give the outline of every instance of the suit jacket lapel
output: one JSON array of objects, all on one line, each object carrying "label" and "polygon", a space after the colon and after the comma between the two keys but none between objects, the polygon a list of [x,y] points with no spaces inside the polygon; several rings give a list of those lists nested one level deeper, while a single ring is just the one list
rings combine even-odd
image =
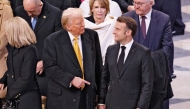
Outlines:
[{"label": "suit jacket lapel", "polygon": [[50,10],[49,11],[48,4],[45,0],[44,3],[44,4],[42,8],[42,12],[38,17],[36,25],[34,29],[35,34],[39,29],[46,21],[48,19]]},{"label": "suit jacket lapel", "polygon": [[119,55],[120,44],[118,43],[114,50],[113,51],[113,56],[114,68],[112,68],[116,70],[113,72],[115,72],[117,77],[119,78],[119,72],[117,64],[118,55]]},{"label": "suit jacket lapel", "polygon": [[[85,33],[81,35],[82,46],[83,58],[83,65],[85,75],[85,78],[91,78],[91,73],[90,72],[92,69],[93,64],[92,66],[93,63],[91,63],[95,61],[92,60],[92,54],[93,54],[91,49],[92,47],[91,48],[92,43],[90,39],[88,39],[89,35],[86,33]],[[89,72],[85,72],[85,71],[87,71]],[[88,80],[86,81],[91,81],[89,80]]]},{"label": "suit jacket lapel", "polygon": [[63,30],[62,35],[62,42],[61,40],[63,48],[65,52],[67,55],[77,68],[80,68],[80,66],[77,58],[74,51],[71,41],[69,37],[69,35],[67,31],[65,30]]},{"label": "suit jacket lapel", "polygon": [[139,42],[141,35],[142,37],[141,32],[141,28],[139,18],[140,17],[136,14],[134,14],[134,19],[136,22],[138,26],[138,30],[135,35],[134,38],[134,40]]},{"label": "suit jacket lapel", "polygon": [[128,66],[128,65],[133,57],[136,51],[136,43],[134,41],[133,43],[130,50],[128,55],[123,66],[122,71],[120,75],[120,79],[121,78],[123,74],[125,71],[125,70]]},{"label": "suit jacket lapel", "polygon": [[155,12],[155,10],[152,10],[151,20],[150,23],[148,31],[150,39],[149,42],[149,47],[151,47],[154,41],[155,35],[155,33],[157,29],[157,27],[159,20],[156,15]]}]

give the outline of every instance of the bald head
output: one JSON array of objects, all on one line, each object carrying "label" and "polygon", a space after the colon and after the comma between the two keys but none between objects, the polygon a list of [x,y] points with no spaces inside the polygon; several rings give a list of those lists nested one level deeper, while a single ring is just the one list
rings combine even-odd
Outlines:
[{"label": "bald head", "polygon": [[40,15],[42,8],[42,4],[41,0],[23,0],[23,5],[25,10],[28,14],[28,16],[33,17],[38,17],[36,16]]}]

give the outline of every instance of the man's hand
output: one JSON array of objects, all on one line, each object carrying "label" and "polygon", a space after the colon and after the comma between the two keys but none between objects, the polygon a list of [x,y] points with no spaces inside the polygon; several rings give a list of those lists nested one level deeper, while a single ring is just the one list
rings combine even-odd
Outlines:
[{"label": "man's hand", "polygon": [[129,11],[133,11],[134,10],[134,6],[131,5],[127,7],[128,12]]},{"label": "man's hand", "polygon": [[71,82],[72,85],[79,89],[85,87],[85,84],[90,85],[90,82],[87,81],[82,79],[79,77],[74,77],[74,78]]},{"label": "man's hand", "polygon": [[43,61],[38,61],[36,69],[36,73],[40,75],[42,74],[43,70]]},{"label": "man's hand", "polygon": [[105,105],[98,105],[98,108],[96,109],[105,109]]},{"label": "man's hand", "polygon": [[3,90],[4,88],[4,84],[0,84],[0,90]]}]

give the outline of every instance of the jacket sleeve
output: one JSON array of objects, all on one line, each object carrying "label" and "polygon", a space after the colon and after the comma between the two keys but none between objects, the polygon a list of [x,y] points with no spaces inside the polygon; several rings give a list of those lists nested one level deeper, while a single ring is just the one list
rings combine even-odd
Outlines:
[{"label": "jacket sleeve", "polygon": [[95,43],[96,55],[95,59],[96,57],[95,70],[96,78],[97,90],[96,94],[98,94],[98,91],[100,87],[100,80],[102,71],[102,67],[103,65],[101,51],[99,39],[98,34],[99,33],[95,32],[95,38],[94,36]]},{"label": "jacket sleeve", "polygon": [[[19,78],[17,78],[15,82],[9,87],[9,90],[7,94],[7,99],[11,99],[18,98],[15,96],[20,95],[25,91],[27,91],[25,90],[29,87],[31,87],[32,89],[31,82],[33,82],[36,74],[37,57],[37,52],[36,48],[32,47],[31,47],[27,49],[26,50],[24,54],[24,57],[21,69],[21,73]],[[36,84],[35,85],[36,87]]]},{"label": "jacket sleeve", "polygon": [[174,50],[173,39],[171,38],[173,38],[171,30],[171,23],[169,18],[168,16],[165,24],[163,36],[162,45],[162,49],[166,55],[167,59],[168,59],[168,63],[170,68],[169,69],[171,75],[173,72],[173,60]]},{"label": "jacket sleeve", "polygon": [[98,104],[105,104],[105,98],[107,93],[109,78],[110,78],[110,74],[108,66],[108,51],[109,47],[108,47],[105,58],[105,62],[103,68],[103,69],[100,80],[100,87],[99,92],[98,96],[99,94],[98,99]]},{"label": "jacket sleeve", "polygon": [[137,105],[137,108],[144,109],[148,109],[149,104],[152,92],[153,84],[154,73],[153,70],[153,62],[151,57],[151,53],[150,50],[148,50],[143,54],[142,65],[141,64],[142,71],[142,75],[141,73],[142,78],[141,82],[142,86],[140,97]]}]

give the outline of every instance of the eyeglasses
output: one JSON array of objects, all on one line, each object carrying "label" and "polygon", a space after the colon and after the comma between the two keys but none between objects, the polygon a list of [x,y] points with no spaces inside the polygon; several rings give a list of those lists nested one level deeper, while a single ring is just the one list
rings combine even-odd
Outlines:
[{"label": "eyeglasses", "polygon": [[133,2],[135,1],[131,2],[134,4],[132,5],[136,5],[141,7],[145,5],[147,3],[151,1],[149,1],[141,3],[143,2]]}]

